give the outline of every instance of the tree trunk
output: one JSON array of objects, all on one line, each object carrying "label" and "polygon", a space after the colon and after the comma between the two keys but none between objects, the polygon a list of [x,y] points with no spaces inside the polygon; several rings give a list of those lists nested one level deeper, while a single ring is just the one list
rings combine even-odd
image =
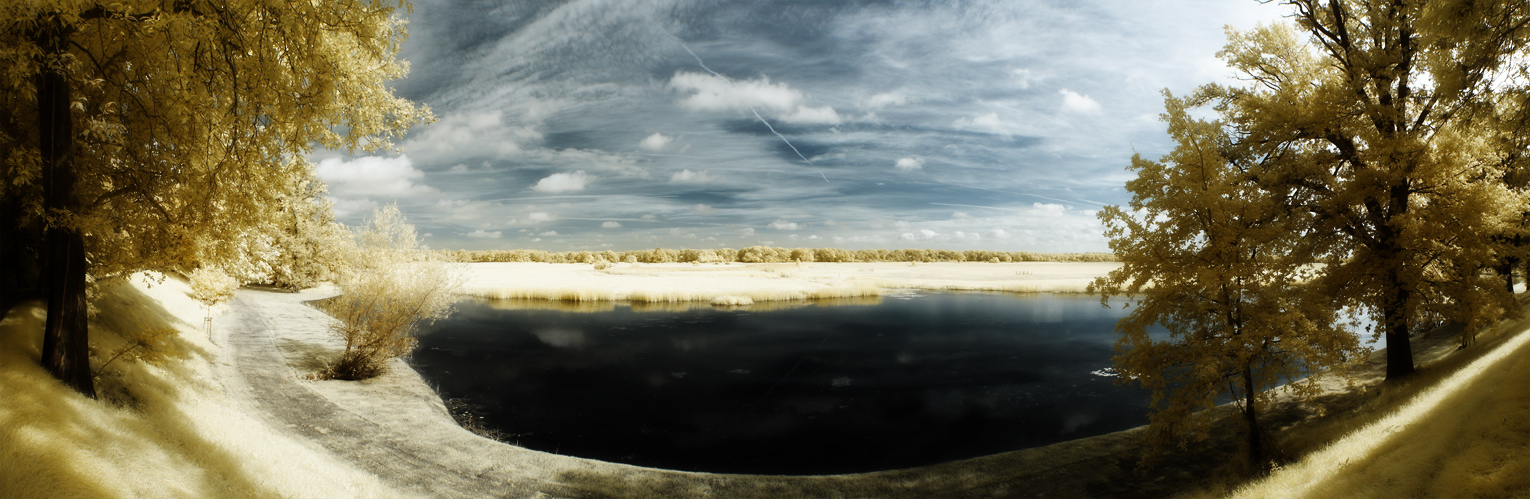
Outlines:
[{"label": "tree trunk", "polygon": [[1506,282],[1506,289],[1511,295],[1515,293],[1514,286],[1515,282],[1514,275],[1514,270],[1517,258],[1505,258],[1503,262],[1499,265],[1498,271],[1504,278]]},{"label": "tree trunk", "polygon": [[1255,387],[1250,366],[1244,366],[1243,373],[1244,389],[1245,393],[1243,410],[1247,431],[1248,459],[1250,468],[1261,475],[1268,470],[1265,462],[1263,444],[1260,434],[1255,403],[1256,398]]},{"label": "tree trunk", "polygon": [[[83,207],[77,186],[78,178],[72,148],[73,141],[69,82],[55,60],[47,60],[37,80],[38,126],[41,158],[43,166],[44,206],[50,218],[44,237],[44,274],[42,278],[47,305],[42,358],[42,365],[57,378],[89,397],[96,397],[89,362],[86,296],[86,260],[82,235],[72,221],[59,215],[78,215]],[[44,21],[45,25],[38,33],[36,42],[48,56],[66,53],[68,31],[54,22]]]},{"label": "tree trunk", "polygon": [[1398,278],[1398,273],[1395,267],[1388,273],[1389,281],[1383,294],[1382,317],[1385,330],[1387,357],[1386,381],[1397,380],[1412,374],[1414,369],[1409,332],[1409,317],[1407,304],[1412,295]]}]

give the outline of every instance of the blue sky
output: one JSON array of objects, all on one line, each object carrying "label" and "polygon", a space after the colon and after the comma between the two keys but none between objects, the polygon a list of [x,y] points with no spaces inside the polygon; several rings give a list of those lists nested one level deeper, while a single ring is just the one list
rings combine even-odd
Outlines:
[{"label": "blue sky", "polygon": [[1224,43],[1223,25],[1244,29],[1281,19],[1282,9],[1251,0],[1107,1],[746,1],[732,2],[601,0],[555,2],[418,0],[408,18],[410,36],[400,55],[413,66],[409,77],[395,83],[398,94],[431,107],[439,122],[411,131],[398,154],[363,156],[316,153],[317,173],[329,183],[339,219],[354,226],[374,206],[395,201],[434,249],[610,249],[743,247],[760,244],[795,247],[989,249],[1012,251],[1107,251],[1095,210],[1130,200],[1123,188],[1133,151],[1154,159],[1171,147],[1160,120],[1162,89],[1184,94],[1200,84],[1229,80],[1231,72],[1214,56]]}]

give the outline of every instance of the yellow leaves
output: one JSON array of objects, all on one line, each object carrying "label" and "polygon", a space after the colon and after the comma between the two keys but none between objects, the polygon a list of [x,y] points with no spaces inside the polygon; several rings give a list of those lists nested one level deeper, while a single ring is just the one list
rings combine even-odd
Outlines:
[{"label": "yellow leaves", "polygon": [[[68,65],[78,141],[74,153],[87,208],[84,213],[56,214],[51,220],[89,229],[93,275],[110,275],[145,268],[191,268],[203,264],[225,264],[231,273],[263,273],[252,260],[268,259],[273,250],[242,246],[229,236],[258,241],[275,241],[284,199],[312,197],[291,191],[314,178],[307,168],[293,167],[290,158],[302,158],[316,143],[335,148],[385,148],[412,125],[430,120],[429,112],[393,95],[387,80],[401,76],[405,67],[395,59],[404,26],[392,15],[399,2],[273,2],[245,0],[218,2],[216,15],[196,9],[171,8],[162,2],[116,2],[19,0],[0,4],[0,111],[22,121],[35,107],[32,87],[41,53],[25,34],[47,12],[60,12],[59,20],[79,28],[70,50],[50,63]],[[37,178],[36,151],[0,139],[0,154],[11,185],[29,185]],[[98,6],[116,14],[89,20],[80,20],[80,13]],[[5,187],[0,197],[28,192]]]}]

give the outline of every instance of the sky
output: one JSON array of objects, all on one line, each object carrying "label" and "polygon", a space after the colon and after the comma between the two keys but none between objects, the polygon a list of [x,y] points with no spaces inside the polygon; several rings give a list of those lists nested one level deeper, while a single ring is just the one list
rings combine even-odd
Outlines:
[{"label": "sky", "polygon": [[1102,206],[1127,204],[1127,167],[1134,152],[1155,160],[1172,146],[1160,119],[1163,89],[1182,95],[1205,83],[1232,82],[1233,73],[1215,55],[1225,43],[1224,25],[1240,29],[1282,20],[1283,7],[1248,0],[1058,1],[752,1],[626,0],[523,1],[415,0],[400,56],[412,66],[409,77],[394,82],[396,94],[430,107],[438,122],[415,128],[388,154],[315,153],[316,173],[327,182],[339,221],[355,226],[377,206],[395,202],[432,249],[630,250],[651,248],[792,247],[980,249],[1055,252],[1109,251],[1096,213]]}]

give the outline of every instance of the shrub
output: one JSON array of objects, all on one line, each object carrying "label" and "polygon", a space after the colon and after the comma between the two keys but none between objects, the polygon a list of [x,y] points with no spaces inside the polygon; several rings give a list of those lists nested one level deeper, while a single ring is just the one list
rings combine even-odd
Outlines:
[{"label": "shrub", "polygon": [[219,304],[232,298],[239,285],[238,281],[218,267],[201,267],[190,273],[188,279],[192,298],[209,307]]},{"label": "shrub", "polygon": [[415,345],[414,332],[421,323],[429,323],[448,314],[455,299],[453,292],[461,283],[462,274],[444,261],[431,258],[430,253],[416,251],[415,229],[407,223],[393,204],[376,211],[357,238],[359,259],[352,266],[353,271],[338,283],[342,294],[328,303],[327,311],[338,320],[330,329],[346,343],[339,359],[325,367],[317,376],[322,379],[357,380],[371,378],[383,373],[389,360],[408,354]]},{"label": "shrub", "polygon": [[451,274],[453,269],[440,262],[415,262],[398,264],[357,273],[339,284],[343,294],[332,300],[326,308],[338,321],[330,329],[346,343],[339,359],[319,373],[319,378],[352,380],[367,379],[383,373],[389,360],[408,354],[415,345],[414,332],[421,323],[429,323],[448,314],[455,297],[451,294],[456,282]]}]

